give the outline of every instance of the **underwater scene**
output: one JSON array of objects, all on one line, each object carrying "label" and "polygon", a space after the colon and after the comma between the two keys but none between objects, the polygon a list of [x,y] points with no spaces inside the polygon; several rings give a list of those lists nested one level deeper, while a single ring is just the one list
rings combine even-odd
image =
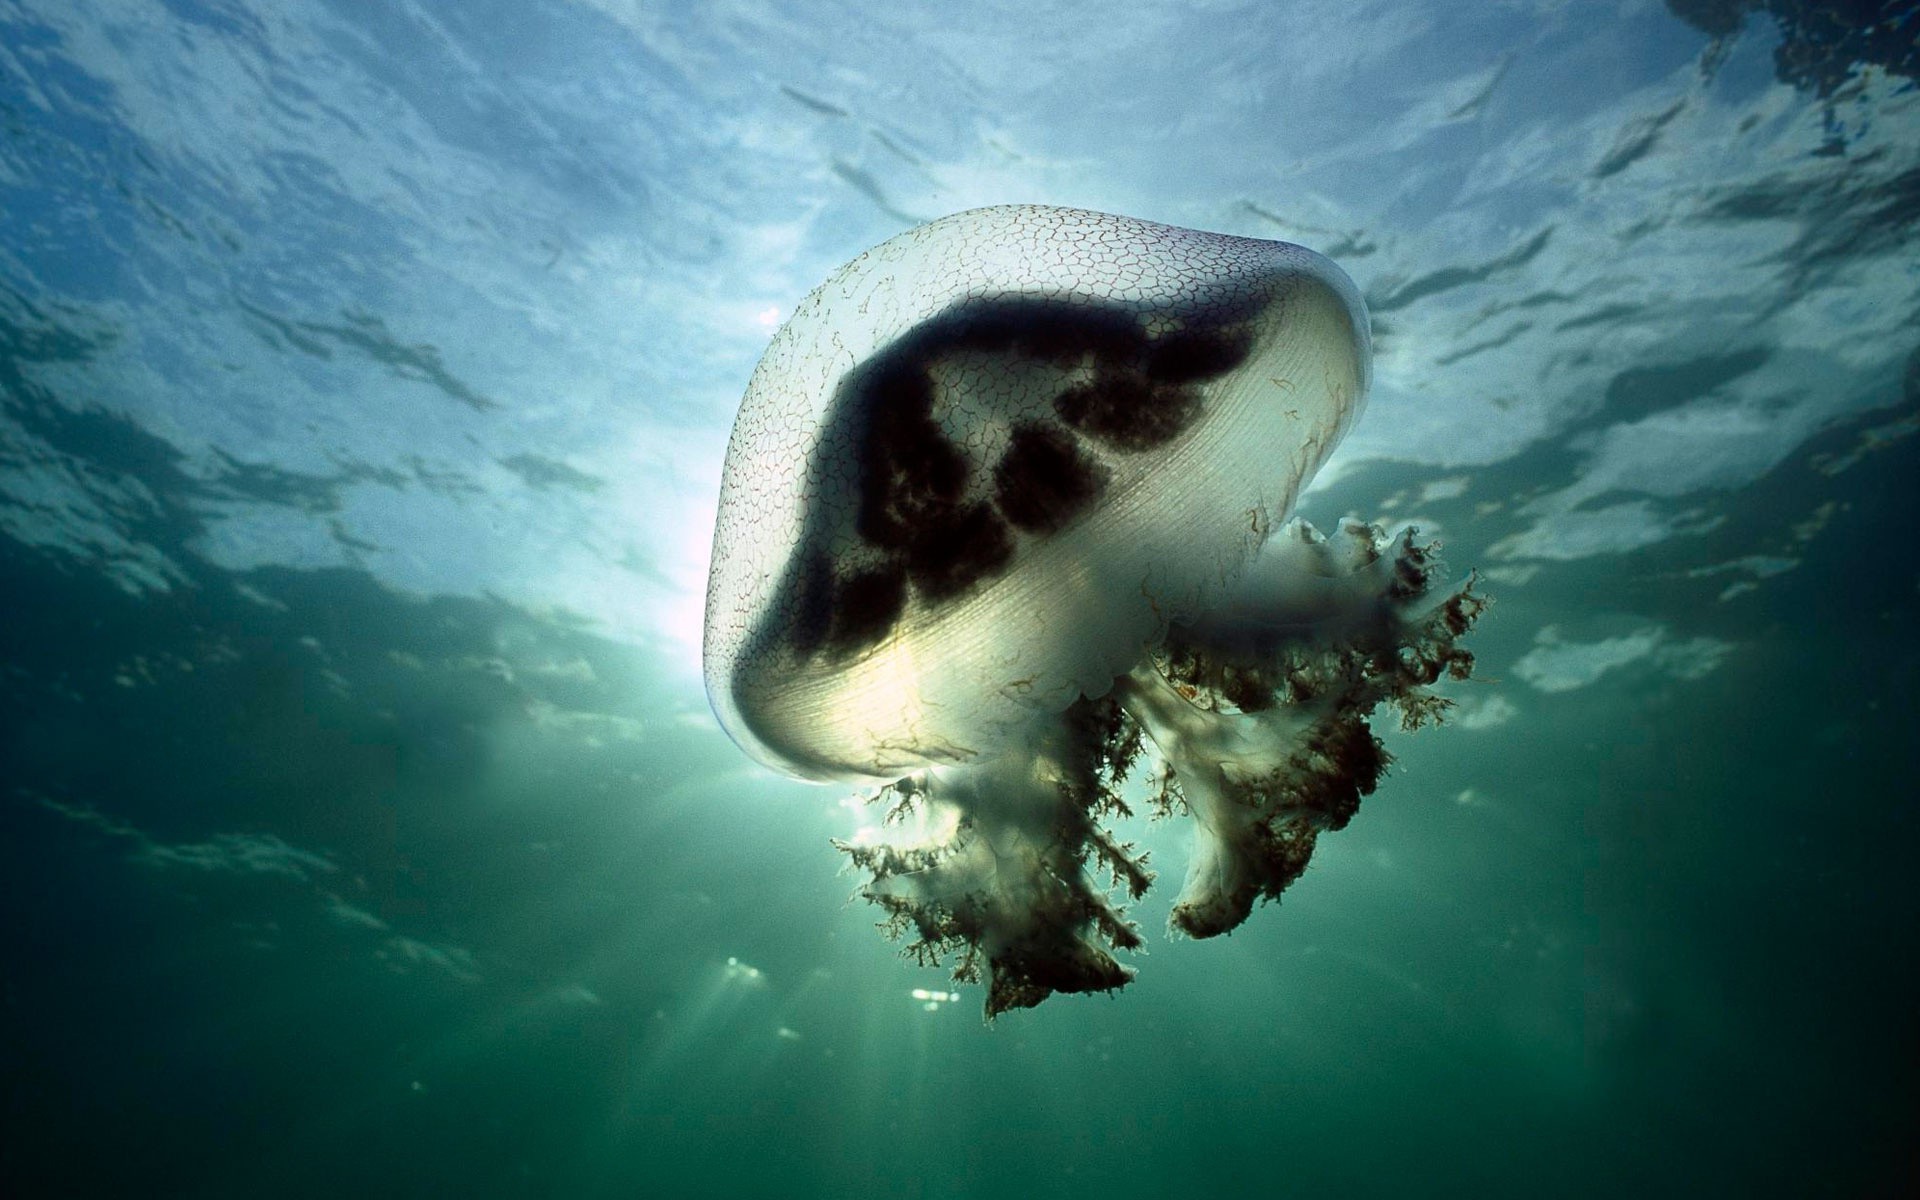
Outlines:
[{"label": "underwater scene", "polygon": [[1903,1196],[1920,1186],[1920,845],[1911,752],[1920,692],[1920,5],[1868,0],[1199,0],[845,3],[782,0],[0,0],[0,1190],[29,1197]]}]

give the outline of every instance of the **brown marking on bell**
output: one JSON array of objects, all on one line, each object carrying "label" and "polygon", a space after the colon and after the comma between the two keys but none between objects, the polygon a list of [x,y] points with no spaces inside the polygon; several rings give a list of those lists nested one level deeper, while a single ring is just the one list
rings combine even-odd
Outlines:
[{"label": "brown marking on bell", "polygon": [[975,502],[921,531],[906,551],[906,569],[919,596],[931,602],[950,600],[971,591],[977,585],[1001,574],[1011,563],[1015,546],[1008,525],[984,502]]},{"label": "brown marking on bell", "polygon": [[1017,426],[994,472],[995,500],[998,509],[1014,527],[1028,534],[1046,534],[1059,530],[1087,509],[1103,492],[1108,471],[1082,450],[1072,434],[1053,426],[1030,423]]},{"label": "brown marking on bell", "polygon": [[1199,415],[1202,407],[1198,393],[1188,387],[1155,386],[1139,373],[1108,371],[1097,374],[1092,381],[1066,389],[1055,397],[1054,409],[1066,423],[1114,450],[1132,453],[1161,447],[1187,429]]}]

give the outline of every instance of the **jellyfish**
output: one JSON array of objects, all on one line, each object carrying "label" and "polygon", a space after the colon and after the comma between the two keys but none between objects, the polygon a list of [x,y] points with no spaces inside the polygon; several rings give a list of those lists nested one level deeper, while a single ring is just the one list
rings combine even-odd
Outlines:
[{"label": "jellyfish", "polygon": [[1368,315],[1353,282],[1331,261],[1302,247],[1065,208],[1025,205],[967,210],[902,233],[852,260],[808,296],[774,337],[747,386],[724,463],[706,611],[704,677],[720,725],[755,760],[796,777],[863,787],[885,805],[899,836],[840,843],[892,936],[911,935],[910,956],[986,986],[987,1018],[1061,994],[1119,989],[1135,972],[1117,956],[1144,943],[1123,909],[1154,881],[1143,852],[1115,832],[1130,771],[1150,763],[1134,787],[1158,816],[1190,818],[1195,841],[1170,925],[1195,939],[1229,932],[1303,874],[1319,834],[1345,827],[1388,763],[1367,718],[1383,705],[1411,729],[1441,714],[1447,702],[1428,688],[1443,676],[1466,678],[1473,658],[1458,642],[1485,605],[1472,583],[1447,592],[1433,547],[1349,519],[1325,535],[1290,515],[1301,492],[1360,414],[1372,372]]}]

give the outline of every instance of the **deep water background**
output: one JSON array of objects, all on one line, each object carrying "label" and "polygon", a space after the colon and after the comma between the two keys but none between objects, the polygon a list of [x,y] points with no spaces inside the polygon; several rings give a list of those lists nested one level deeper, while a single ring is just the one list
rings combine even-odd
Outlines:
[{"label": "deep water background", "polygon": [[[0,1187],[27,1196],[1900,1195],[1920,1172],[1913,765],[1920,596],[1920,116],[1913,4],[1332,2],[928,5],[10,0],[0,7]],[[1164,881],[1136,911],[1151,943],[1122,995],[1060,998],[995,1023],[881,942],[829,842],[871,818],[837,794],[756,771],[712,723],[698,679],[699,608],[719,469],[733,408],[770,330],[831,267],[919,219],[1007,200],[1070,204],[1310,245],[1341,261],[1369,297],[1380,353],[1371,408],[1301,511],[1422,525],[1497,596],[1451,726],[1389,739],[1397,769],[1282,903],[1215,943],[1161,935],[1185,835],[1142,827]]]}]

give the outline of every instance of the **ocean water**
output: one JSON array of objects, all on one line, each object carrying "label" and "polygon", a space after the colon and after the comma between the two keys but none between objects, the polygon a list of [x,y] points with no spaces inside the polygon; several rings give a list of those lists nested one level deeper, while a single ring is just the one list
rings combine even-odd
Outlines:
[{"label": "ocean water", "polygon": [[[1912,753],[1920,662],[1920,105],[1914,4],[1677,0],[891,4],[577,0],[7,0],[0,21],[0,1187],[20,1196],[1848,1196],[1904,1193],[1920,1171],[1920,905]],[[1227,939],[1169,939],[1165,885],[1131,910],[1149,939],[1130,987],[982,1020],[982,992],[899,957],[831,845],[872,818],[844,793],[757,769],[718,729],[700,683],[701,602],[727,429],[771,330],[839,262],[924,219],[1009,201],[1070,205],[1313,246],[1348,270],[1371,306],[1378,359],[1368,412],[1299,506],[1308,518],[1420,525],[1495,598],[1446,727],[1386,736],[1394,771],[1289,893]],[[1129,826],[1177,879],[1185,831]]]}]

